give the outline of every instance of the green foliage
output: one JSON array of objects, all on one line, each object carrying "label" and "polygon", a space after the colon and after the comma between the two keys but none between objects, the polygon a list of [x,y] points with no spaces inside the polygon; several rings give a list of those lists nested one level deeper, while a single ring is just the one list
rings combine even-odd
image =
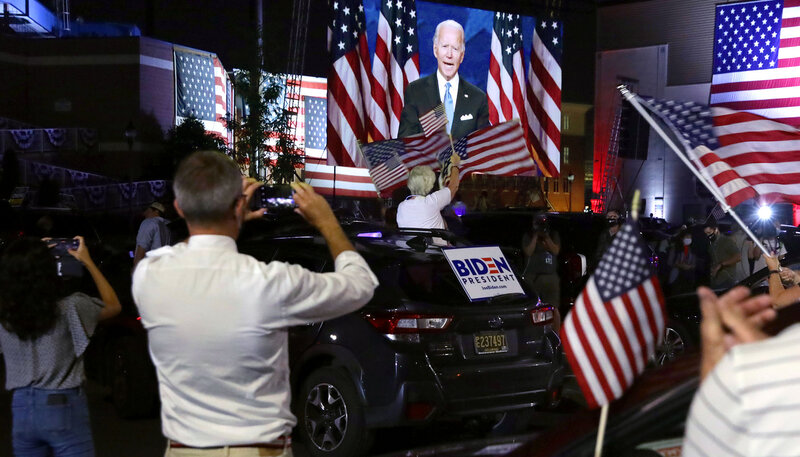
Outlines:
[{"label": "green foliage", "polygon": [[196,151],[201,150],[212,150],[226,152],[225,142],[219,137],[206,131],[202,122],[192,115],[184,120],[181,124],[173,128],[168,132],[165,144],[165,148],[173,163],[173,166],[179,163],[183,158]]},{"label": "green foliage", "polygon": [[302,151],[294,144],[292,122],[296,114],[284,109],[283,102],[286,76],[278,74],[269,74],[260,70],[250,70],[237,73],[234,80],[234,86],[240,94],[245,94],[249,112],[241,119],[227,119],[227,127],[235,133],[235,146],[231,153],[234,158],[243,168],[248,168],[250,177],[278,184],[284,184],[292,181],[296,164],[302,163],[303,158]]}]

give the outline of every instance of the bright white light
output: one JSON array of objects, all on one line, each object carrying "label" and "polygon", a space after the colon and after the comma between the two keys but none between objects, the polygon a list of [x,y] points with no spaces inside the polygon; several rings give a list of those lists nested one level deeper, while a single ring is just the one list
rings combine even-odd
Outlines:
[{"label": "bright white light", "polygon": [[758,218],[762,220],[767,220],[771,219],[772,215],[772,212],[771,207],[767,206],[762,206],[758,209],[757,214]]}]

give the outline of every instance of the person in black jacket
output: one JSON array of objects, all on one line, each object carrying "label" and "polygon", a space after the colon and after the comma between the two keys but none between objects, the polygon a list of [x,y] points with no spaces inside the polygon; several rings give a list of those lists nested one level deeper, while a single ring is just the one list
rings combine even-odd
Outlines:
[{"label": "person in black jacket", "polygon": [[[489,125],[489,112],[487,96],[485,92],[459,77],[458,70],[464,57],[465,49],[463,26],[452,20],[446,20],[437,25],[433,43],[433,52],[438,61],[437,72],[412,82],[406,87],[404,95],[404,105],[401,115],[398,137],[404,137],[423,132],[418,118],[440,104],[444,104],[449,123],[447,127],[454,140],[462,137],[476,130]],[[448,100],[452,105],[452,114],[448,110]]]}]

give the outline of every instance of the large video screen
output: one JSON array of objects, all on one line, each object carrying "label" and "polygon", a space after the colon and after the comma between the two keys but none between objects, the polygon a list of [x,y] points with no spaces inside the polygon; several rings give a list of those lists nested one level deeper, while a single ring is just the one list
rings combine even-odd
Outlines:
[{"label": "large video screen", "polygon": [[[465,7],[421,1],[416,1],[420,67],[420,77],[436,72],[437,62],[432,51],[435,26],[444,20],[453,19],[464,27],[466,45],[464,59],[459,69],[459,74],[467,80],[486,91],[489,67],[493,21],[496,12]],[[367,25],[367,33],[370,55],[374,56],[381,0],[363,0]],[[534,25],[534,17],[522,16],[522,26],[525,66],[528,62]]]}]

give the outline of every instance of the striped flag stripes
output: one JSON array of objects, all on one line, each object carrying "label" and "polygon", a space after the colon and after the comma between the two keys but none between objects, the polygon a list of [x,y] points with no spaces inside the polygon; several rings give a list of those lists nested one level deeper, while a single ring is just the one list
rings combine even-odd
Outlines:
[{"label": "striped flag stripes", "polygon": [[443,130],[427,138],[423,133],[403,138],[370,143],[363,146],[363,153],[370,167],[370,174],[375,184],[382,196],[390,196],[392,191],[406,183],[408,176],[408,171],[416,166],[426,165],[436,169],[439,165],[437,158],[444,147],[449,145],[450,140]]},{"label": "striped flag stripes", "polygon": [[549,177],[558,177],[560,172],[561,124],[561,82],[562,28],[562,22],[555,20],[538,20],[534,31],[526,87],[526,113],[528,137],[532,146],[534,158],[543,175]]},{"label": "striped flag stripes", "polygon": [[596,270],[577,299],[573,310],[568,314],[561,331],[565,353],[587,402],[589,408],[600,407],[620,397],[644,369],[648,358],[655,350],[664,332],[665,325],[664,300],[657,277],[651,270],[647,256],[648,249],[641,238],[638,227],[631,223],[625,223],[603,256]]},{"label": "striped flag stripes", "polygon": [[489,108],[489,119],[491,124],[496,124],[514,119],[520,119],[526,126],[525,97],[525,75],[523,59],[522,23],[520,15],[497,12],[494,17],[489,69],[487,84],[487,92]]},{"label": "striped flag stripes", "polygon": [[445,110],[444,105],[440,103],[440,104],[428,112],[418,118],[425,136],[430,136],[443,129],[444,129],[448,122],[447,116]]},{"label": "striped flag stripes", "polygon": [[396,137],[398,132],[405,88],[411,82],[419,78],[419,59],[416,10],[415,0],[404,0],[406,1],[381,2],[372,70],[371,96],[373,105],[368,105],[368,110],[374,124],[373,140],[378,141]]},{"label": "striped flag stripes", "polygon": [[347,197],[360,197],[373,198],[377,196],[377,190],[366,168],[358,168],[317,164],[307,162],[305,165],[304,181],[313,187],[317,193],[325,195],[333,195]]},{"label": "striped flag stripes", "polygon": [[[529,154],[522,127],[518,121],[514,120],[491,126],[478,130],[457,141],[454,145],[455,151],[462,160],[459,169],[462,177],[475,172],[509,176],[531,174],[535,173],[536,167]],[[446,149],[442,150],[439,155],[441,163],[448,161],[452,151],[448,144]]]},{"label": "striped flag stripes", "polygon": [[748,112],[742,112],[720,107],[709,107],[691,102],[676,102],[668,100],[647,100],[636,96],[643,106],[657,114],[659,119],[677,136],[689,156],[693,158],[699,170],[708,176],[729,205],[735,206],[758,195],[770,201],[782,201],[800,204],[800,129]]},{"label": "striped flag stripes", "polygon": [[328,77],[327,132],[328,164],[364,167],[366,163],[358,151],[358,144],[366,142],[368,120],[365,113],[364,100],[370,95],[369,64],[369,54],[367,45],[365,19],[362,2],[358,0],[331,0],[332,20],[328,30],[328,46],[332,61]]},{"label": "striped flag stripes", "polygon": [[758,115],[794,126],[800,126],[800,42],[800,0],[765,0],[723,4],[716,6],[716,17],[713,56],[712,80],[709,104],[713,107],[724,107],[734,110],[751,112]]}]

